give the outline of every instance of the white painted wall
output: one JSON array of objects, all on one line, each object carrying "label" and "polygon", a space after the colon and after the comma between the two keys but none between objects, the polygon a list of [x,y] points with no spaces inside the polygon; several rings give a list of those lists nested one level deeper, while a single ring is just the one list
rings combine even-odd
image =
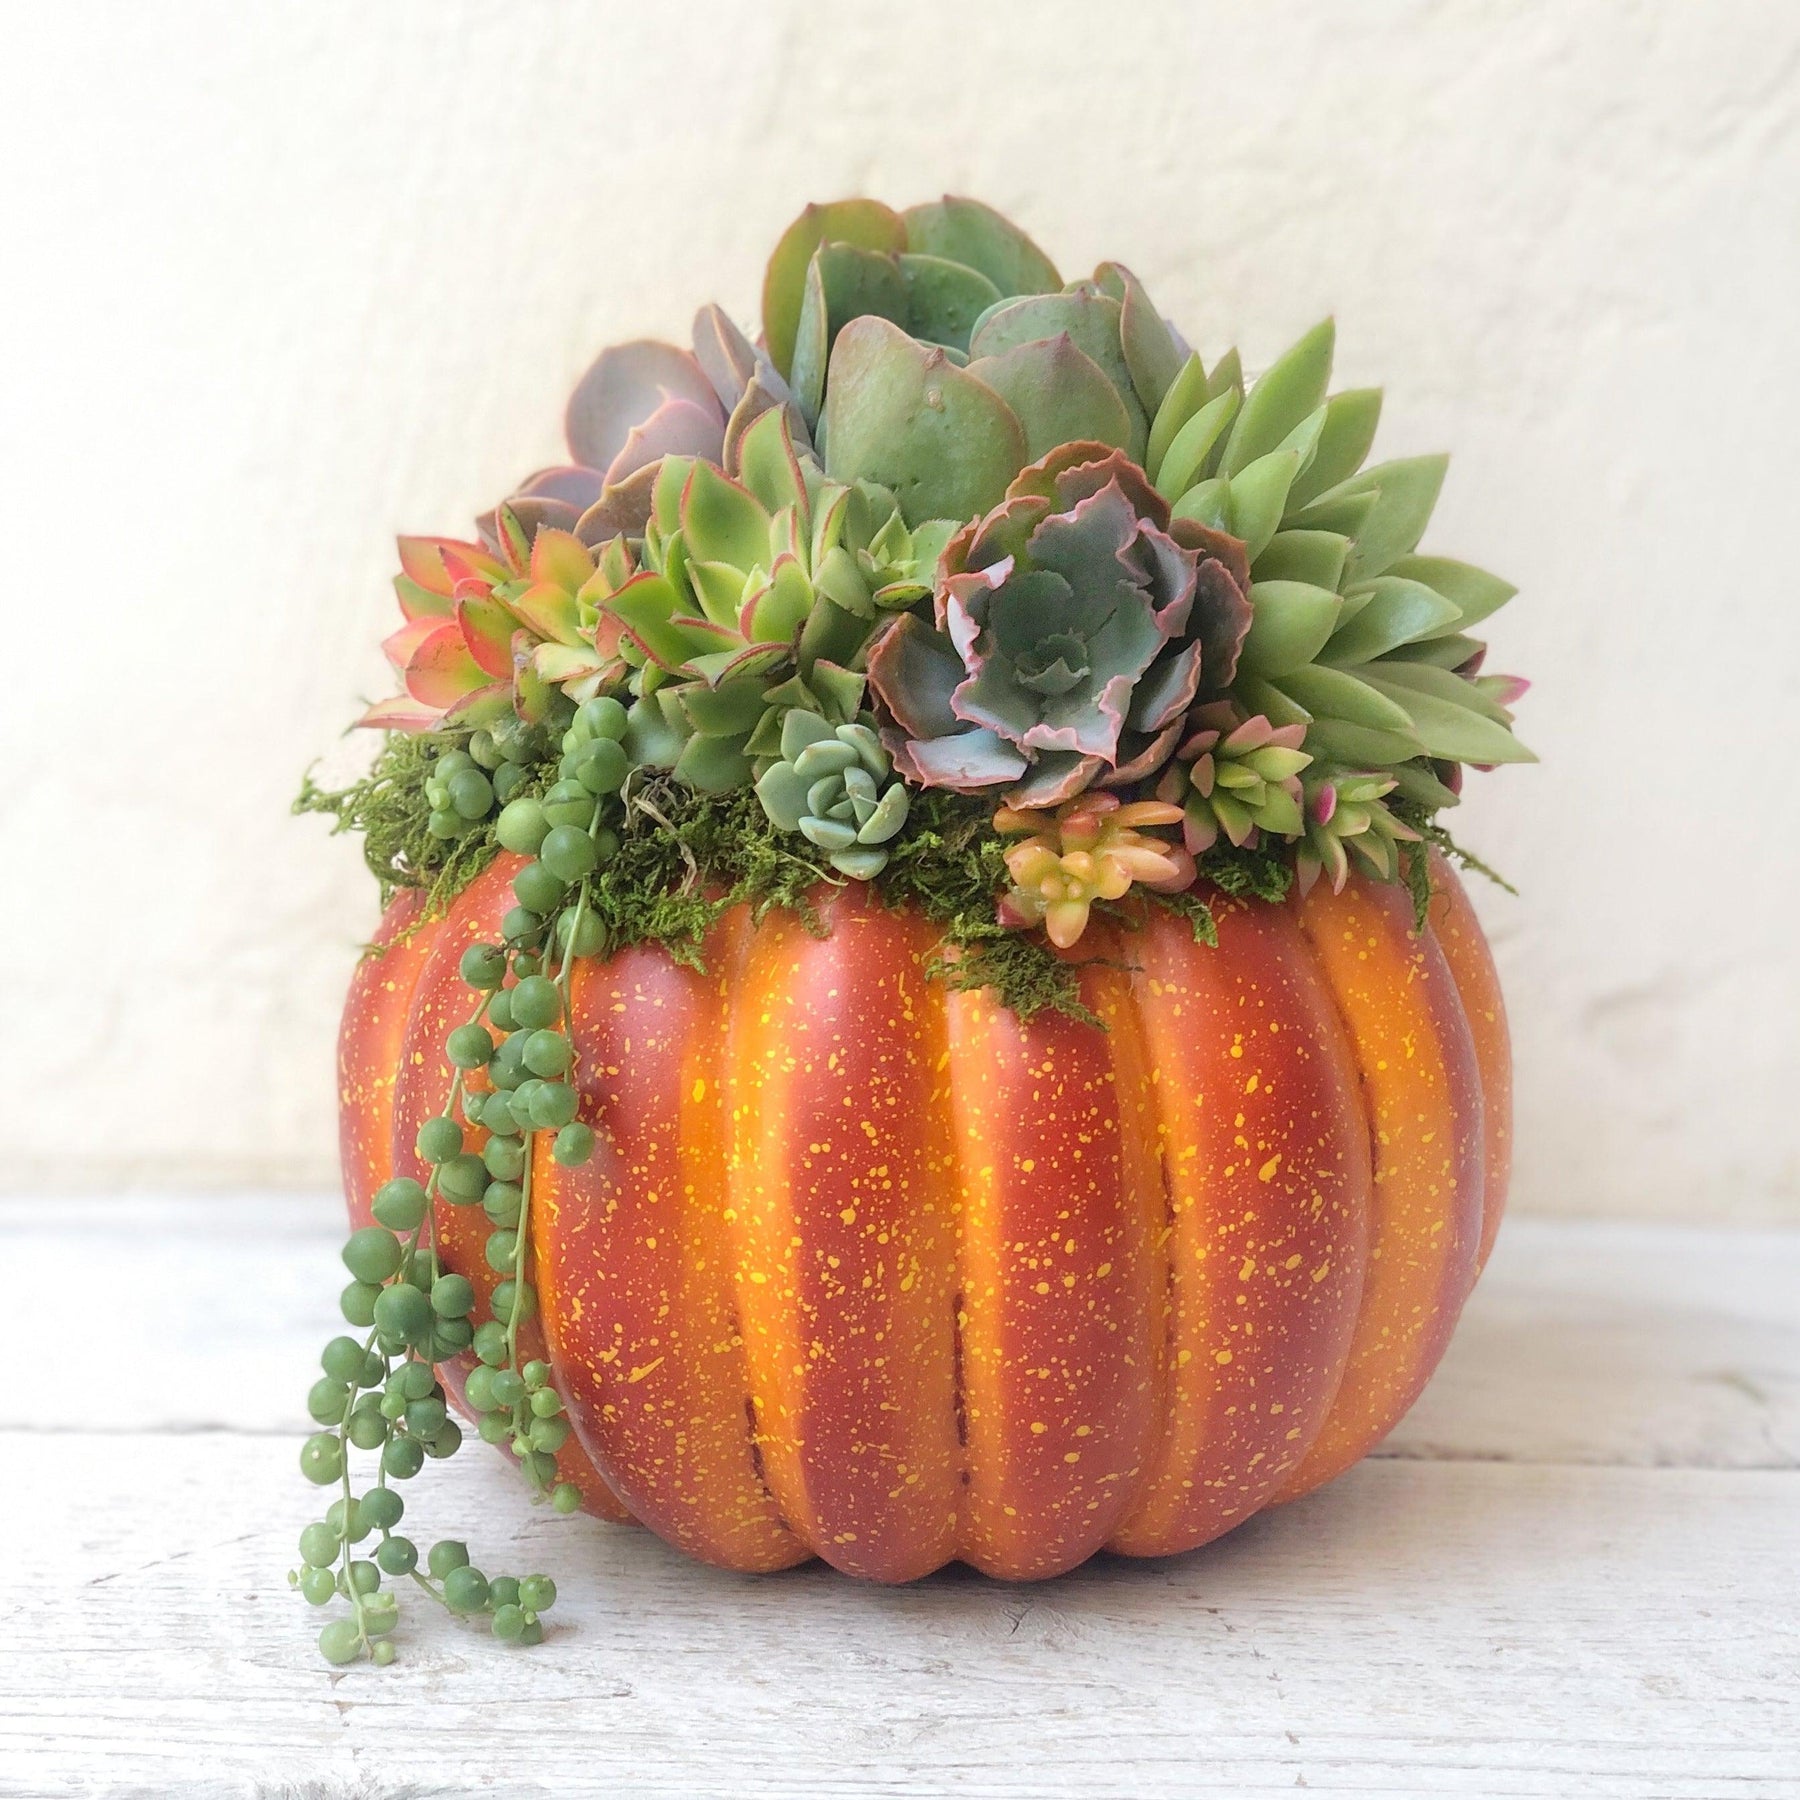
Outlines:
[{"label": "white painted wall", "polygon": [[704,297],[751,319],[764,250],[800,203],[860,189],[902,203],[953,188],[1017,214],[1069,271],[1120,256],[1209,352],[1238,339],[1254,367],[1326,309],[1339,315],[1342,376],[1389,386],[1385,448],[1458,453],[1432,544],[1510,573],[1525,595],[1497,625],[1497,662],[1538,678],[1522,720],[1545,765],[1479,781],[1458,828],[1518,880],[1524,899],[1481,894],[1510,986],[1520,1065],[1521,1206],[1539,1210],[1800,1216],[1800,961],[1793,946],[1800,606],[1792,567],[1800,380],[1800,9],[1772,0],[1487,0],[886,4],[480,4],[475,0],[59,4],[7,12],[0,200],[0,505],[11,555],[5,614],[1,1082],[7,1187],[327,1182],[332,1174],[331,1047],[338,994],[374,902],[353,847],[285,814],[301,769],[381,681],[393,531],[457,528],[519,473],[554,456],[563,391],[600,344],[643,331],[677,332]]}]

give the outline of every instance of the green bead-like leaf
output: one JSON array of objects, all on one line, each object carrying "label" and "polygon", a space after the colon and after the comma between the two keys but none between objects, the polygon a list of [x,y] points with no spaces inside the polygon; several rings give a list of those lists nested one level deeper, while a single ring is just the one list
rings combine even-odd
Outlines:
[{"label": "green bead-like leaf", "polygon": [[905,249],[964,264],[986,276],[1002,297],[1052,291],[1061,286],[1061,278],[1053,264],[1026,234],[993,209],[977,201],[947,195],[939,201],[919,204],[904,213]]},{"label": "green bead-like leaf", "polygon": [[1132,441],[1132,421],[1114,385],[1065,332],[1054,337],[1019,344],[996,355],[981,357],[971,363],[969,372],[986,383],[1007,402],[1025,431],[1027,461],[1035,461],[1062,444],[1088,439],[1125,450]]},{"label": "green bead-like leaf", "polygon": [[834,349],[824,417],[827,472],[838,479],[868,479],[891,489],[909,526],[934,518],[968,519],[995,506],[1026,460],[1024,428],[999,395],[974,376],[953,366],[942,351],[923,347],[886,321],[871,317],[853,320],[840,334]]},{"label": "green bead-like leaf", "polygon": [[1372,444],[1381,411],[1382,393],[1380,389],[1358,389],[1334,394],[1326,403],[1326,417],[1313,458],[1297,480],[1289,503],[1297,509],[1350,477],[1360,468]]},{"label": "green bead-like leaf", "polygon": [[1324,402],[1335,344],[1335,324],[1327,318],[1301,338],[1251,387],[1228,442],[1221,465],[1222,472],[1233,476],[1278,447],[1303,420]]},{"label": "green bead-like leaf", "polygon": [[1342,603],[1338,594],[1297,582],[1277,581],[1253,584],[1249,593],[1254,617],[1239,660],[1239,675],[1275,679],[1311,663],[1329,640],[1338,621]]}]

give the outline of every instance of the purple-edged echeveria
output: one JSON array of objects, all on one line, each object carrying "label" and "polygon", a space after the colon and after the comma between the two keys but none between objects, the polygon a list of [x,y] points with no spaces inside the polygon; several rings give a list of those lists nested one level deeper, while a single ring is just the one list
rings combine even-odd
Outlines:
[{"label": "purple-edged echeveria", "polygon": [[1193,884],[1196,872],[1193,858],[1183,847],[1153,835],[1143,828],[1179,823],[1181,809],[1155,800],[1122,804],[1115,793],[1089,792],[1061,806],[1054,814],[1002,808],[993,822],[1000,835],[1030,834],[1006,851],[1005,859],[1014,884],[1000,899],[997,918],[1005,927],[1026,928],[1042,923],[1053,945],[1069,949],[1084,933],[1094,901],[1119,901],[1135,883],[1161,892],[1180,892]]},{"label": "purple-edged echeveria", "polygon": [[[705,459],[735,472],[737,447],[746,429],[765,412],[781,406],[802,446],[810,444],[786,383],[770,362],[718,306],[708,304],[695,316],[691,351],[658,340],[637,340],[606,348],[578,382],[566,409],[565,428],[572,461],[536,472],[505,502],[530,536],[546,524],[566,531],[592,546],[641,533],[648,518],[655,475],[664,455]],[[498,550],[494,512],[477,521],[489,546]]]},{"label": "purple-edged echeveria", "polygon": [[1172,520],[1168,505],[1124,453],[1093,443],[1066,444],[1020,473],[996,509],[960,530],[943,552],[935,596],[935,625],[913,613],[901,615],[871,650],[868,675],[884,709],[885,736],[899,773],[915,785],[971,792],[1005,786],[1010,807],[1058,805],[1090,787],[1120,787],[1153,774],[1173,753],[1194,700],[1229,686],[1250,619],[1247,564],[1239,541],[1191,520]]},{"label": "purple-edged echeveria", "polygon": [[1263,832],[1286,838],[1300,837],[1303,827],[1301,773],[1314,759],[1301,748],[1306,728],[1298,724],[1277,728],[1262,714],[1246,718],[1228,700],[1197,708],[1186,723],[1192,733],[1179,745],[1155,790],[1159,799],[1182,807],[1185,847],[1197,856],[1214,847],[1222,835],[1236,847],[1256,846]]}]

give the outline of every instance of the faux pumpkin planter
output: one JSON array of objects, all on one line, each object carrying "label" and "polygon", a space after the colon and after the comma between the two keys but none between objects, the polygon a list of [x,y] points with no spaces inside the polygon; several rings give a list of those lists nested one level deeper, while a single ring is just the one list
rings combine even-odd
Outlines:
[{"label": "faux pumpkin planter", "polygon": [[[332,1661],[392,1660],[395,1575],[514,1643],[538,1641],[555,1583],[484,1573],[461,1541],[412,1543],[402,1486],[474,1428],[513,1456],[533,1499],[643,1525],[708,1563],[769,1571],[815,1556],[854,1576],[905,1582],[958,1558],[1000,1578],[1052,1577],[1098,1552],[1177,1554],[1338,1475],[1381,1440],[1429,1380],[1494,1236],[1507,1188],[1510,1074],[1502,999],[1443,824],[1469,768],[1530,758],[1510,730],[1521,681],[1485,674],[1477,627],[1513,592],[1493,575],[1418,548],[1444,472],[1441,457],[1366,465],[1380,395],[1329,391],[1329,322],[1248,383],[1233,352],[1207,367],[1120,264],[1065,286],[1031,240],[976,202],[947,200],[899,213],[865,200],[806,210],[775,250],[755,343],[712,306],[696,318],[693,351],[643,341],[604,352],[570,402],[570,464],[537,472],[463,539],[401,539],[401,626],[386,643],[404,690],[363,717],[389,734],[367,778],[301,802],[360,832],[389,906],[349,994],[339,1051],[351,1329],[323,1352],[302,1470],[337,1496],[302,1535],[294,1583],[314,1605],[348,1604],[319,1639]],[[352,1483],[353,1452],[375,1455],[373,1486]]]},{"label": "faux pumpkin planter", "polygon": [[[983,992],[952,992],[923,975],[932,927],[847,895],[828,901],[829,935],[814,938],[793,916],[723,920],[704,975],[648,945],[578,969],[570,1027],[602,1149],[578,1170],[539,1154],[537,1272],[549,1358],[584,1455],[562,1455],[595,1513],[640,1521],[691,1554],[735,1569],[778,1569],[815,1554],[849,1573],[903,1582],[957,1558],[1009,1579],[1055,1575],[1103,1548],[1149,1557],[1184,1551],[1343,1472],[1387,1433],[1431,1376],[1498,1225],[1507,1183],[1510,1070],[1504,1011],[1487,946],[1455,875],[1439,860],[1429,926],[1417,934],[1405,892],[1358,878],[1289,906],[1215,901],[1217,948],[1163,916],[1130,935],[1131,970],[1089,964],[1081,988],[1106,1029],[1051,1014],[1023,1023]],[[439,1045],[464,996],[456,965],[467,944],[493,937],[511,899],[504,862],[472,884],[449,913],[363,963],[346,1009],[341,1054],[344,1166],[359,1224],[376,1189],[396,1173],[423,1173],[411,1145],[449,1071]],[[448,1264],[492,1289],[466,1211],[439,1203]],[[415,923],[410,896],[389,911],[386,940]]]}]

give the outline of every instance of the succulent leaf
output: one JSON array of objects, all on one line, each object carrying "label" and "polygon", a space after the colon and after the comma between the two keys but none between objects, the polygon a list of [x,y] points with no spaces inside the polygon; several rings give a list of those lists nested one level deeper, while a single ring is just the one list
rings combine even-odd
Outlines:
[{"label": "succulent leaf", "polygon": [[983,312],[1001,298],[998,288],[980,269],[935,255],[907,251],[895,259],[906,289],[904,323],[914,337],[966,352],[972,327]]},{"label": "succulent leaf", "polygon": [[1238,664],[1240,674],[1275,679],[1311,663],[1330,640],[1342,609],[1342,598],[1332,591],[1292,581],[1254,582],[1249,595],[1253,618]]},{"label": "succulent leaf", "polygon": [[[639,340],[605,349],[577,384],[568,404],[565,424],[570,449],[579,465],[609,473],[636,432],[641,436],[651,420],[666,407],[681,406],[692,410],[681,415],[684,429],[693,433],[699,421],[712,421],[716,427],[713,439],[714,455],[721,446],[726,414],[698,361],[686,351],[656,340]],[[630,467],[611,477],[620,480]]]},{"label": "succulent leaf", "polygon": [[970,362],[969,373],[989,385],[1010,407],[1024,430],[1027,456],[1035,461],[1065,443],[1086,440],[1128,450],[1133,436],[1133,424],[1117,388],[1064,331],[1055,337],[1029,341]]},{"label": "succulent leaf", "polygon": [[1335,345],[1335,323],[1327,318],[1297,341],[1249,389],[1222,458],[1221,471],[1233,477],[1281,445],[1291,432],[1324,403]]},{"label": "succulent leaf", "polygon": [[941,350],[921,346],[888,321],[868,316],[852,320],[839,335],[833,354],[825,405],[826,473],[840,480],[871,480],[893,491],[909,526],[937,517],[964,518],[994,506],[1026,459],[1023,426],[998,394],[975,376],[953,366]]},{"label": "succulent leaf", "polygon": [[772,361],[782,377],[790,377],[809,266],[820,245],[830,242],[886,253],[908,248],[908,226],[901,216],[879,202],[855,198],[824,204],[809,204],[784,233],[770,259],[765,276],[762,305],[765,338]]},{"label": "succulent leaf", "polygon": [[1382,392],[1379,388],[1342,391],[1326,400],[1324,422],[1313,458],[1296,482],[1289,503],[1298,509],[1350,477],[1362,466],[1374,439],[1382,404]]},{"label": "succulent leaf", "polygon": [[946,195],[943,199],[910,207],[903,215],[907,250],[938,257],[979,271],[1003,297],[1056,290],[1062,283],[1056,268],[1028,236],[992,208],[973,200]]}]

